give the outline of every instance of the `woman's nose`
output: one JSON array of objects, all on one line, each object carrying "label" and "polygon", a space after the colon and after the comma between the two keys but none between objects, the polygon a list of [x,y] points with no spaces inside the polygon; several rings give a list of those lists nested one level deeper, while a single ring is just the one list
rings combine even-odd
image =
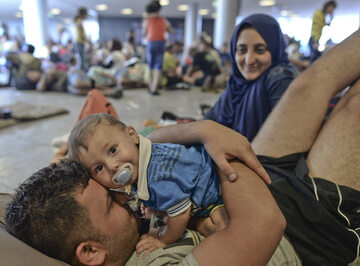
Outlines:
[{"label": "woman's nose", "polygon": [[246,54],[245,60],[246,64],[251,65],[249,64],[253,64],[256,60],[255,53],[251,51],[247,51],[249,52]]}]

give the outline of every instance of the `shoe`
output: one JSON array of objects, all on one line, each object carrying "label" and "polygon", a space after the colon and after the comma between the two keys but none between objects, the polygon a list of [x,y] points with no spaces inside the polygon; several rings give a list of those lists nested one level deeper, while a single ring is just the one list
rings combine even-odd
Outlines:
[{"label": "shoe", "polygon": [[190,88],[189,84],[188,84],[184,82],[179,82],[181,83],[178,83],[174,86],[178,89],[187,90],[190,90]]},{"label": "shoe", "polygon": [[123,95],[123,89],[121,88],[116,88],[118,89],[114,89],[113,91],[109,96],[113,98],[118,99],[122,97]]},{"label": "shoe", "polygon": [[161,119],[164,120],[177,120],[178,118],[176,115],[170,112],[166,111],[164,111],[161,116]]},{"label": "shoe", "polygon": [[211,108],[211,106],[206,104],[201,104],[200,107],[202,116],[206,116],[205,115]]},{"label": "shoe", "polygon": [[157,91],[154,92],[149,89],[148,90],[149,94],[153,95],[154,96],[158,96],[161,94]]}]

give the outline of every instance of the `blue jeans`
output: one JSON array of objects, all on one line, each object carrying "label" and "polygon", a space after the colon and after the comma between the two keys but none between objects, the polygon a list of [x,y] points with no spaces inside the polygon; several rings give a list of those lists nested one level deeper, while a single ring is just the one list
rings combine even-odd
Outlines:
[{"label": "blue jeans", "polygon": [[311,63],[312,63],[321,56],[321,53],[315,46],[316,43],[314,42],[312,37],[310,37],[308,45],[309,45],[310,51],[310,57],[309,59]]},{"label": "blue jeans", "polygon": [[150,69],[155,69],[160,70],[162,69],[163,61],[163,57],[165,50],[165,41],[149,41],[147,45],[146,50],[147,62]]}]

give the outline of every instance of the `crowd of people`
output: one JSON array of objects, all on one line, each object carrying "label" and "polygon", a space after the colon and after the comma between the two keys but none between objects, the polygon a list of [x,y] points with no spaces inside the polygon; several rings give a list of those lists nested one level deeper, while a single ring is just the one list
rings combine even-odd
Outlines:
[{"label": "crowd of people", "polygon": [[[214,90],[218,88],[225,88],[228,81],[233,81],[232,74],[234,70],[232,64],[235,55],[231,55],[229,44],[225,42],[219,50],[215,49],[211,38],[206,32],[202,33],[196,41],[188,47],[183,47],[182,41],[168,42],[165,32],[174,33],[170,23],[160,13],[161,5],[156,1],[150,1],[145,10],[142,31],[147,40],[146,48],[140,44],[142,40],[136,39],[132,28],[128,31],[126,40],[122,41],[116,38],[103,42],[91,43],[88,39],[83,24],[87,17],[87,8],[80,8],[74,19],[76,34],[73,38],[69,38],[66,44],[51,42],[48,46],[48,56],[44,58],[35,58],[33,54],[35,48],[30,44],[25,44],[10,40],[8,32],[4,32],[1,41],[1,56],[7,60],[5,65],[8,70],[8,81],[2,86],[11,86],[21,89],[36,89],[40,91],[62,91],[76,94],[85,95],[93,88],[99,88],[106,96],[121,97],[123,89],[146,87],[151,95],[159,95],[159,88],[178,89],[188,89],[192,86],[200,86],[203,91]],[[299,47],[294,39],[286,38],[285,42],[288,59],[297,67],[299,71],[303,71],[311,63],[299,54]],[[3,66],[2,71],[6,70]]]}]

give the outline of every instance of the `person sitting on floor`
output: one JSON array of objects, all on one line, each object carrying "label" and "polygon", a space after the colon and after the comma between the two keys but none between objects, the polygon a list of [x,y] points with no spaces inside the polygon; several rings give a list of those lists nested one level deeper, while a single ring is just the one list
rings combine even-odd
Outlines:
[{"label": "person sitting on floor", "polygon": [[227,83],[227,88],[212,108],[205,114],[204,119],[209,119],[220,123],[237,131],[246,136],[251,142],[261,127],[265,120],[288,87],[290,83],[298,74],[297,69],[289,62],[287,53],[285,51],[286,45],[284,37],[278,22],[271,16],[263,14],[255,14],[244,18],[234,31],[231,41],[231,62],[232,74]]},{"label": "person sitting on floor", "polygon": [[10,53],[6,55],[6,59],[11,62],[12,66],[10,71],[15,71],[14,81],[16,89],[25,90],[36,90],[36,85],[40,78],[42,71],[41,64],[41,60],[33,56],[35,50],[34,46],[30,44],[26,44],[23,48],[23,52],[17,53],[19,54],[14,53]]},{"label": "person sitting on floor", "polygon": [[108,84],[96,84],[95,80],[91,79],[84,71],[80,70],[77,66],[77,61],[75,57],[70,60],[71,65],[67,73],[68,81],[68,91],[73,94],[80,95],[87,95],[88,92],[94,88],[98,89],[106,96],[115,97],[113,98],[118,98],[122,97],[122,88],[116,88],[108,86]]},{"label": "person sitting on floor", "polygon": [[211,40],[209,40],[208,36],[203,36],[200,40],[199,44],[198,51],[194,54],[192,64],[188,67],[184,76],[183,80],[191,85],[200,86],[205,90],[209,88],[215,82],[215,78],[221,74],[221,70],[219,65],[221,65],[221,60],[219,64],[213,55],[212,56],[211,49]]}]

